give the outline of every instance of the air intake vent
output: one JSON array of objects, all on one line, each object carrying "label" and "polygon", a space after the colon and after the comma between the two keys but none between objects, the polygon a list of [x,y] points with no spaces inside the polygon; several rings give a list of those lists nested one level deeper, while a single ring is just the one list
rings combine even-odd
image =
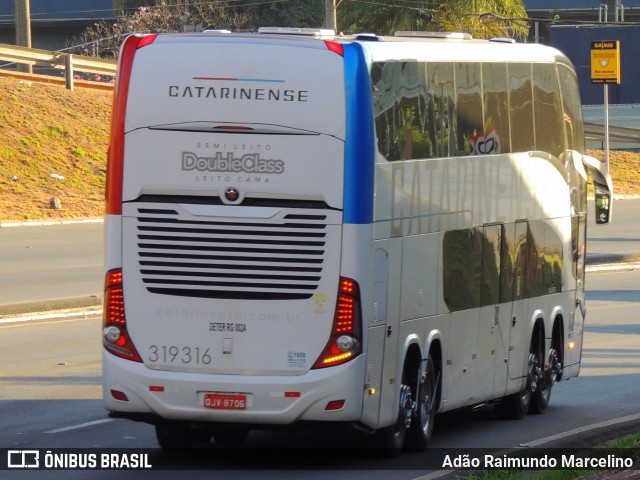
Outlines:
[{"label": "air intake vent", "polygon": [[189,297],[259,300],[304,299],[311,297],[318,287],[324,265],[327,230],[327,214],[316,211],[294,209],[284,210],[273,218],[197,217],[185,215],[162,204],[159,208],[138,207],[136,218],[137,253],[140,276],[147,290],[151,293]]}]

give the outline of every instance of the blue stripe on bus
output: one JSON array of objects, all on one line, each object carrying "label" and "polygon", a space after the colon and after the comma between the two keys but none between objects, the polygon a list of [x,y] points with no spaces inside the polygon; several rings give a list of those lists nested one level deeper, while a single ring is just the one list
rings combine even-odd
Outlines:
[{"label": "blue stripe on bus", "polygon": [[344,44],[344,54],[346,105],[346,124],[343,223],[348,224],[364,224],[373,222],[374,190],[375,148],[375,143],[370,78],[367,66],[361,46],[357,44]]}]

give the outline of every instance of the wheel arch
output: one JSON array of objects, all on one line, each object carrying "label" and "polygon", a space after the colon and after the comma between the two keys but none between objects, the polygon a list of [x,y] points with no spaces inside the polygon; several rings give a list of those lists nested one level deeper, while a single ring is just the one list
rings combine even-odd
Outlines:
[{"label": "wheel arch", "polygon": [[[551,337],[550,349],[555,349],[559,357],[559,361],[561,368],[565,363],[565,348],[567,343],[565,340],[565,334],[564,317],[561,311],[558,311],[554,317],[554,320],[552,328]],[[562,372],[560,372],[557,381],[562,380]],[[550,359],[547,357],[547,362],[551,363]]]},{"label": "wheel arch", "polygon": [[398,361],[396,367],[396,392],[394,404],[398,403],[400,396],[400,390],[403,374],[408,368],[408,372],[416,371],[421,365],[422,357],[422,353],[420,345],[420,340],[417,334],[414,333],[407,336],[404,341],[401,349],[399,349]]},{"label": "wheel arch", "polygon": [[[412,373],[417,373],[418,369],[425,368],[427,360],[430,355],[434,364],[437,381],[436,386],[437,395],[435,408],[436,412],[440,409],[442,396],[443,356],[443,349],[440,332],[434,329],[427,337],[424,346],[421,347],[419,337],[415,334],[410,335],[405,339],[404,344],[399,357],[402,361],[398,363],[398,370],[396,378],[401,379],[406,368],[410,378],[416,378]],[[399,390],[401,381],[397,381]],[[415,385],[410,385],[413,390]]]},{"label": "wheel arch", "polygon": [[554,313],[554,319],[551,332],[551,346],[557,349],[560,354],[564,356],[565,333],[564,322],[564,316],[563,311],[559,310]]},{"label": "wheel arch", "polygon": [[540,309],[536,309],[532,314],[530,318],[530,322],[529,339],[530,339],[529,348],[542,346],[542,351],[545,352],[546,331],[544,310]]},{"label": "wheel arch", "polygon": [[443,369],[443,356],[442,343],[439,336],[432,339],[427,350],[432,359],[434,365],[436,378],[436,387],[435,410],[437,412],[439,411],[441,404],[443,390],[442,390],[444,370]]},{"label": "wheel arch", "polygon": [[422,350],[420,344],[419,338],[416,334],[412,334],[405,339],[404,348],[402,349],[402,353],[400,357],[403,360],[397,364],[400,367],[397,378],[402,378],[402,375],[405,369],[409,369],[409,372],[417,371],[421,367],[423,359]]}]

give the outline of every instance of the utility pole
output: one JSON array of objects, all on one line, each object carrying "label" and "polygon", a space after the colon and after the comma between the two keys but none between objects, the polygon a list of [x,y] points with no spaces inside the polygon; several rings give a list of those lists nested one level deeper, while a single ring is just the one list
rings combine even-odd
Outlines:
[{"label": "utility pole", "polygon": [[325,28],[333,30],[337,32],[337,19],[336,10],[337,12],[336,0],[325,0],[325,12],[326,10]]},{"label": "utility pole", "polygon": [[[15,0],[15,19],[16,23],[15,27],[16,33],[16,45],[31,48],[30,8],[29,0]],[[18,71],[28,73],[32,73],[32,66],[27,64],[18,64]]]}]

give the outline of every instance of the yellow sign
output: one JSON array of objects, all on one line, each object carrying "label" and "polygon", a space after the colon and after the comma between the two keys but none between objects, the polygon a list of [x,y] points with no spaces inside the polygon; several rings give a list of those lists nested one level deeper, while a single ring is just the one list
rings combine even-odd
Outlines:
[{"label": "yellow sign", "polygon": [[620,69],[620,42],[616,40],[599,41],[591,42],[591,80],[592,84],[600,84],[607,83],[620,84],[621,80]]}]

